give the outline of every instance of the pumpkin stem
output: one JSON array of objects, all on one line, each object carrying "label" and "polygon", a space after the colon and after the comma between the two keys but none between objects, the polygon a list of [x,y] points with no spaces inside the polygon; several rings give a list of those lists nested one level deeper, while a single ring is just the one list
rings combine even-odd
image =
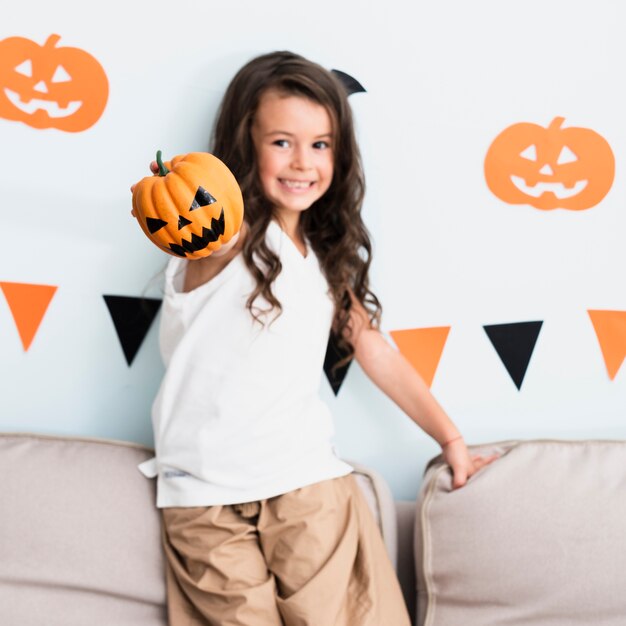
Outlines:
[{"label": "pumpkin stem", "polygon": [[161,150],[158,150],[156,156],[157,166],[158,164],[159,170],[158,175],[161,176],[167,176],[165,175],[169,173],[169,171],[165,166],[163,163],[161,158],[162,152]]},{"label": "pumpkin stem", "polygon": [[555,117],[551,123],[550,122],[549,128],[554,130],[558,130],[565,120],[565,118],[561,117]]},{"label": "pumpkin stem", "polygon": [[55,47],[61,38],[62,37],[56,34],[51,34],[48,38],[45,43],[44,46],[50,48]]}]

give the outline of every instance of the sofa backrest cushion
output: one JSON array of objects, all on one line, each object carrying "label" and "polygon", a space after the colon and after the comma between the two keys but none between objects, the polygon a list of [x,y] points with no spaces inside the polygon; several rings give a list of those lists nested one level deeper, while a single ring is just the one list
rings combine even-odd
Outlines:
[{"label": "sofa backrest cushion", "polygon": [[159,517],[155,511],[154,481],[147,480],[136,468],[137,464],[149,458],[152,452],[139,446],[100,441],[7,434],[0,437],[0,624],[19,626],[165,626],[165,587],[161,550]]},{"label": "sofa backrest cushion", "polygon": [[624,626],[626,616],[626,441],[526,441],[471,448],[472,452],[489,453],[494,450],[502,453],[502,457],[472,477],[465,487],[451,492],[451,473],[438,457],[427,470],[418,503],[415,540],[418,587],[418,626],[467,626],[530,625],[571,626],[575,624],[601,624],[605,626]]}]

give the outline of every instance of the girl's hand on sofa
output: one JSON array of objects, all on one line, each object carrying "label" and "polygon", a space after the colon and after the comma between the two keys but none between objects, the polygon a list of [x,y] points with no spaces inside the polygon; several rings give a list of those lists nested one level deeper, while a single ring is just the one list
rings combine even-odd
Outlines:
[{"label": "girl's hand on sofa", "polygon": [[491,463],[499,457],[496,454],[485,457],[478,455],[470,455],[466,445],[463,439],[461,437],[451,441],[443,446],[442,453],[444,461],[451,467],[453,474],[453,480],[452,487],[455,489],[464,486],[469,478],[483,467]]}]

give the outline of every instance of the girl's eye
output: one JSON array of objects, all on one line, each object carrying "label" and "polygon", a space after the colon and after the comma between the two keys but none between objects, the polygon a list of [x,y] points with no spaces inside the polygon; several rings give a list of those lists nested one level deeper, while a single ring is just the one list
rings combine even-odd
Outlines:
[{"label": "girl's eye", "polygon": [[284,139],[278,139],[273,142],[273,146],[274,145],[281,147],[287,147],[290,145],[289,144],[288,140]]},{"label": "girl's eye", "polygon": [[318,141],[313,144],[314,149],[326,149],[330,147],[330,144],[326,141]]}]

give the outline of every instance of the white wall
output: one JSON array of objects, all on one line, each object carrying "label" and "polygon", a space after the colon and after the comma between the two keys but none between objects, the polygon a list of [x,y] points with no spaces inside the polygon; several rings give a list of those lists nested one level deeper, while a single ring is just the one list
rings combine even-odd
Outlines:
[{"label": "white wall", "polygon": [[[81,47],[98,59],[108,75],[110,93],[106,109],[97,124],[81,133],[34,129],[20,122],[0,119],[0,233],[0,281],[59,286],[30,349],[24,352],[6,301],[0,296],[0,376],[3,399],[0,429],[103,436],[151,443],[149,408],[162,371],[153,326],[131,367],[126,364],[101,295],[158,296],[158,273],[167,259],[149,243],[131,218],[129,185],[146,174],[146,166],[159,147],[167,155],[206,149],[213,118],[223,90],[236,70],[254,54],[288,48],[358,78],[368,93],[351,95],[368,178],[365,218],[375,237],[374,287],[384,303],[384,331],[445,325],[452,328],[431,388],[471,441],[534,437],[626,437],[626,371],[609,380],[587,309],[626,310],[622,273],[626,258],[625,126],[626,92],[621,72],[626,46],[622,31],[626,7],[617,1],[435,2],[329,2],[301,5],[281,0],[264,3],[236,0],[229,3],[137,0],[120,8],[61,0],[49,5],[27,0],[2,16],[0,39],[21,35],[42,44],[52,32],[62,36],[60,45]],[[484,184],[483,161],[490,142],[505,128],[520,121],[546,126],[556,116],[566,117],[565,125],[592,128],[608,141],[616,158],[616,178],[610,191],[598,206],[584,211],[546,211],[499,201]],[[344,456],[370,464],[384,474],[398,497],[414,497],[423,466],[437,448],[352,366],[337,399],[325,384],[323,392],[336,416],[338,449]],[[516,388],[488,340],[482,325],[544,320],[521,390]]]}]

